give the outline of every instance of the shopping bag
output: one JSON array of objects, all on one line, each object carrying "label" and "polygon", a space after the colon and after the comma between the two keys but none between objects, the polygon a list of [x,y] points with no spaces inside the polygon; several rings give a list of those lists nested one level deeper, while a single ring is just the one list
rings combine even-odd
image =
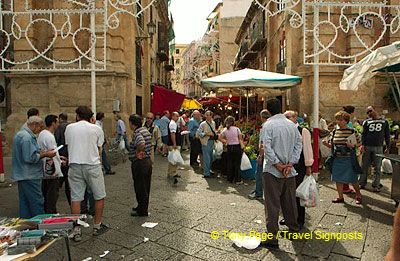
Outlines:
[{"label": "shopping bag", "polygon": [[392,174],[393,172],[393,168],[390,160],[385,158],[385,159],[382,160],[381,171],[382,172],[388,174]]},{"label": "shopping bag", "polygon": [[296,197],[300,197],[300,205],[306,207],[316,207],[319,201],[319,193],[317,184],[314,177],[311,174],[310,176],[306,176],[303,181],[298,187],[296,190]]},{"label": "shopping bag", "polygon": [[172,165],[176,165],[178,164],[183,165],[184,163],[184,161],[179,151],[177,150],[171,150],[173,151],[169,151],[168,156],[168,160]]},{"label": "shopping bag", "polygon": [[247,170],[252,169],[252,166],[250,161],[247,155],[243,152],[241,162],[240,168],[242,171],[246,171]]},{"label": "shopping bag", "polygon": [[214,158],[216,159],[220,159],[222,155],[223,151],[223,146],[222,142],[218,141],[216,141],[214,145],[214,151],[213,149]]},{"label": "shopping bag", "polygon": [[124,140],[122,137],[119,141],[119,145],[118,146],[119,150],[124,151],[126,149],[126,145]]}]

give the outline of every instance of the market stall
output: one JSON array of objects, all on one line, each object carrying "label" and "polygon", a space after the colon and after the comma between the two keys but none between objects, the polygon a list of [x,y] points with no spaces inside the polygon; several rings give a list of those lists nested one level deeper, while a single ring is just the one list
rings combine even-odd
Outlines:
[{"label": "market stall", "polygon": [[301,83],[302,78],[301,77],[270,72],[251,69],[243,69],[203,80],[201,82],[201,86],[208,91],[221,92],[225,92],[229,91],[239,93],[245,92],[247,109],[246,115],[249,116],[249,95],[250,91],[254,91],[260,94],[264,94],[273,90],[277,90],[281,91],[295,86]]},{"label": "market stall", "polygon": [[69,245],[69,236],[75,226],[90,226],[83,220],[87,217],[84,215],[70,215],[48,214],[42,214],[26,220],[18,218],[12,218],[0,217],[0,260],[25,260],[33,258],[37,256],[47,249],[57,240],[64,239],[67,248],[68,260],[72,260]]}]

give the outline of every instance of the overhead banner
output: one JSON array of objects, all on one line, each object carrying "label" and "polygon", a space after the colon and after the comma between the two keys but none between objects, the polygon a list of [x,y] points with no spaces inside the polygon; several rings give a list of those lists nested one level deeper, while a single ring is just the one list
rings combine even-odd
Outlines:
[{"label": "overhead banner", "polygon": [[166,110],[170,111],[171,112],[175,111],[179,111],[186,96],[182,94],[176,92],[165,88],[160,86],[155,86],[154,85],[151,111],[154,113],[162,113]]}]

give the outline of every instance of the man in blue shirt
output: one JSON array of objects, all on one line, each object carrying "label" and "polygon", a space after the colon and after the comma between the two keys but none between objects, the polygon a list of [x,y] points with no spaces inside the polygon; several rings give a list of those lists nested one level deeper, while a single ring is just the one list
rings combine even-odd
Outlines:
[{"label": "man in blue shirt", "polygon": [[161,134],[161,137],[163,145],[163,156],[167,157],[168,146],[169,140],[169,136],[168,131],[170,120],[170,113],[167,109],[167,111],[165,111],[163,117],[160,119],[159,126]]},{"label": "man in blue shirt", "polygon": [[201,113],[197,110],[195,110],[192,114],[192,118],[189,120],[188,125],[189,136],[190,144],[190,165],[193,167],[197,167],[200,165],[197,161],[197,159],[202,150],[200,140],[196,137],[196,133],[198,129],[201,122],[202,117]]},{"label": "man in blue shirt", "polygon": [[42,180],[44,172],[42,158],[46,157],[51,158],[56,155],[56,151],[40,151],[36,136],[38,134],[44,129],[44,122],[39,116],[32,116],[26,121],[27,125],[20,130],[14,137],[13,143],[12,160],[12,173],[11,180],[18,183],[19,201],[19,207],[20,217],[23,218],[28,219],[40,214],[44,214],[44,201],[42,191]]},{"label": "man in blue shirt", "polygon": [[[294,232],[298,231],[297,217],[296,192],[296,182],[295,177],[297,173],[293,166],[294,164],[298,163],[302,149],[302,138],[295,124],[287,119],[282,113],[281,102],[277,99],[272,99],[267,101],[267,109],[271,115],[269,119],[263,126],[261,139],[264,149],[264,183],[266,223],[268,233],[274,234],[274,239],[262,242],[263,247],[271,247],[275,248],[279,247],[277,237],[279,229],[278,221],[280,209],[282,209],[283,215],[290,232]],[[289,232],[284,236],[290,237]]]}]

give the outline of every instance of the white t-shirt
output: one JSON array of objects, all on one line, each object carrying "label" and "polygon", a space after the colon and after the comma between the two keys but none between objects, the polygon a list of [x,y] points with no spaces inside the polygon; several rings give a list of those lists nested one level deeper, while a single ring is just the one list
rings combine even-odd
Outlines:
[{"label": "white t-shirt", "polygon": [[[44,130],[40,132],[37,142],[41,150],[49,151],[47,150],[53,150],[57,148],[57,145],[54,134],[47,130]],[[61,169],[61,159],[58,152],[57,152],[56,156],[52,158],[54,163],[55,170],[55,174],[54,177],[63,177],[63,175]],[[43,166],[45,169],[46,160],[49,158],[43,158]]]},{"label": "white t-shirt", "polygon": [[69,158],[69,163],[81,164],[96,165],[101,164],[99,152],[99,147],[101,148],[104,142],[104,132],[99,126],[95,125],[83,120],[75,123],[70,124],[66,127],[65,136],[65,141],[68,146]]},{"label": "white t-shirt", "polygon": [[176,133],[177,131],[177,123],[173,120],[171,120],[169,124],[169,128],[171,133]]}]

